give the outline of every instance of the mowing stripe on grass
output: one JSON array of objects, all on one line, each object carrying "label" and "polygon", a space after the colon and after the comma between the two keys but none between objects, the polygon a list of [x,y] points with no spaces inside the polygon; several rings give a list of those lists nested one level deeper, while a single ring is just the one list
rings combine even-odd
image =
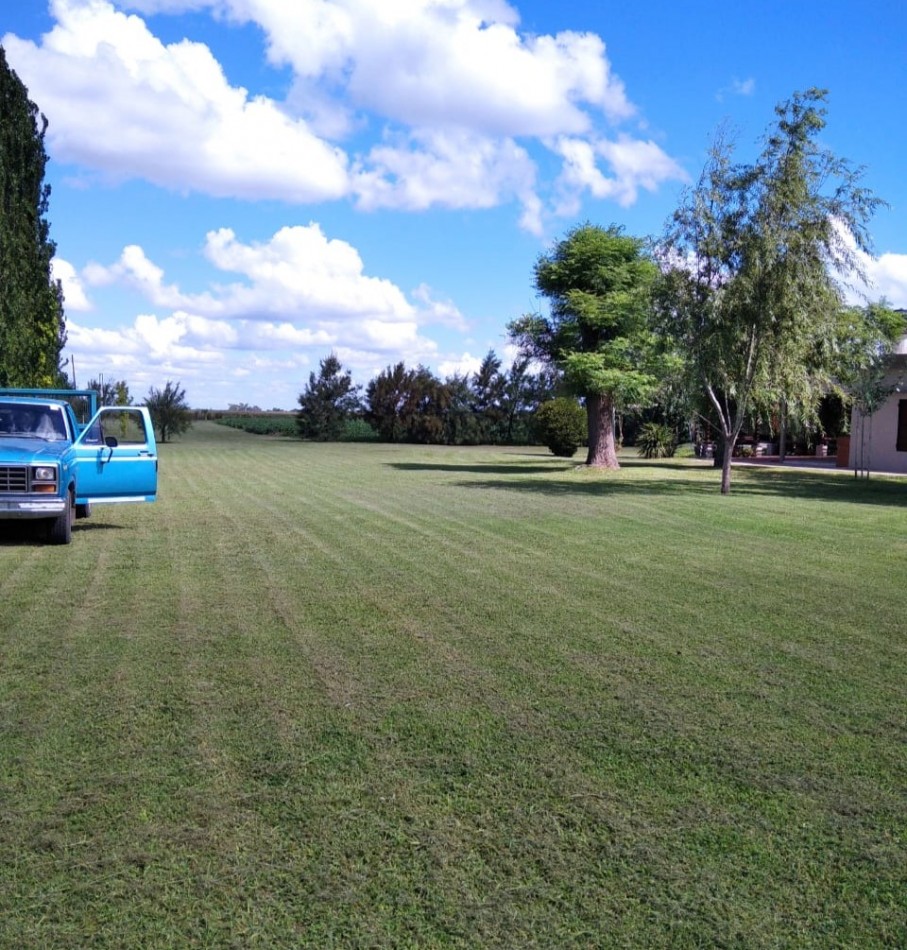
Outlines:
[{"label": "mowing stripe on grass", "polygon": [[741,470],[730,499],[718,495],[715,472],[695,461],[628,462],[618,474],[594,473],[534,449],[302,444],[200,424],[183,441],[162,446],[161,500],[154,506],[99,508],[64,551],[16,537],[0,545],[0,850],[0,946],[318,946],[894,946],[907,941],[906,650],[907,507],[903,482]]}]

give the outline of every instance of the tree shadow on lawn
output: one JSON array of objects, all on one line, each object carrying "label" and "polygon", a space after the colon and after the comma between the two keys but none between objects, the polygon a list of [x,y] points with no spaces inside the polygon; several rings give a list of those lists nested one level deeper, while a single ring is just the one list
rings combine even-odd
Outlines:
[{"label": "tree shadow on lawn", "polygon": [[402,471],[418,472],[422,471],[433,472],[451,472],[504,475],[555,474],[572,471],[576,466],[572,464],[557,463],[542,465],[526,462],[505,464],[501,463],[479,464],[447,463],[423,463],[394,462],[387,463],[389,467]]},{"label": "tree shadow on lawn", "polygon": [[[583,472],[593,477],[570,477],[583,466],[575,464],[534,465],[526,463],[478,465],[431,463],[392,463],[395,468],[407,471],[466,473],[509,476],[544,475],[548,478],[486,478],[457,481],[457,487],[554,495],[612,496],[617,495],[718,495],[720,490],[720,471],[711,466],[679,462],[623,460],[621,473],[612,478],[606,473]],[[743,469],[735,466],[731,484],[731,496],[801,497],[809,500],[903,507],[907,507],[907,483],[901,480],[876,477],[866,480],[822,472],[797,472],[766,468]],[[645,480],[625,477],[635,468],[645,471]],[[701,477],[700,473],[714,471],[714,477]],[[658,473],[665,473],[663,478],[652,477]]]},{"label": "tree shadow on lawn", "polygon": [[[527,460],[525,461],[483,463],[409,462],[387,462],[387,466],[402,471],[413,471],[462,472],[467,473],[513,475],[568,473],[578,471],[592,471],[576,458],[559,458],[546,453],[527,453],[513,457]],[[653,462],[642,458],[620,459],[622,469],[637,467],[688,472],[713,469],[712,463],[696,460],[660,460]]]}]

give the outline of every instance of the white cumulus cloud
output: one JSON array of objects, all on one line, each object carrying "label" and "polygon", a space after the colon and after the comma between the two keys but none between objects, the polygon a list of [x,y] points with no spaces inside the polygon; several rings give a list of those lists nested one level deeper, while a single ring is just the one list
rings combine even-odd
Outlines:
[{"label": "white cumulus cloud", "polygon": [[91,303],[85,291],[84,282],[72,264],[68,261],[60,257],[55,257],[52,262],[52,278],[61,282],[64,298],[64,310],[69,311],[76,311],[83,312],[91,310]]},{"label": "white cumulus cloud", "polygon": [[383,207],[411,210],[422,210],[432,207],[467,208],[490,208],[500,203],[502,198],[515,199],[531,212],[536,208],[535,185],[536,169],[527,152],[511,139],[500,140],[460,130],[417,133],[406,139],[374,147],[355,171],[359,205],[368,211]]},{"label": "white cumulus cloud", "polygon": [[[566,31],[549,36],[522,32],[516,8],[501,0],[293,0],[51,0],[55,26],[36,43],[8,34],[2,39],[10,61],[50,119],[49,140],[55,158],[113,182],[139,178],[172,190],[248,200],[275,199],[298,204],[349,198],[362,209],[488,208],[512,202],[520,208],[519,225],[530,232],[542,233],[544,182],[539,182],[539,156],[556,141],[584,143],[601,154],[602,143],[611,143],[609,161],[617,165],[632,151],[633,173],[618,171],[606,188],[591,175],[584,186],[626,205],[635,199],[638,187],[655,187],[665,180],[669,158],[650,142],[634,140],[625,129],[616,140],[607,133],[636,115],[621,79],[612,72],[604,41],[597,34]],[[291,71],[291,86],[282,102],[231,83],[210,47],[190,38],[166,44],[141,16],[199,11],[229,24],[252,24],[262,33],[263,51],[273,67]],[[573,166],[566,177],[583,174]]]},{"label": "white cumulus cloud", "polygon": [[308,365],[319,352],[345,350],[371,365],[377,360],[427,362],[437,355],[437,344],[422,334],[422,327],[432,324],[464,326],[465,320],[451,301],[438,300],[428,286],[415,288],[411,299],[390,280],[369,275],[357,250],[345,241],[328,238],[317,224],[282,228],[264,242],[242,242],[230,228],[209,232],[201,253],[225,280],[212,281],[204,293],[184,293],[137,244],[125,248],[117,261],[108,265],[93,263],[73,277],[98,290],[126,288],[167,313],[141,312],[130,325],[96,330],[70,321],[68,345],[87,372],[117,366],[139,378],[211,373],[212,379],[219,364],[229,376],[261,361],[272,363],[280,353],[298,367]]},{"label": "white cumulus cloud", "polygon": [[294,313],[304,317],[354,317],[379,315],[388,320],[409,320],[414,310],[401,290],[388,280],[366,275],[359,252],[346,241],[327,238],[317,224],[281,228],[268,242],[246,244],[238,240],[233,231],[226,228],[208,233],[205,255],[220,270],[240,275],[246,279],[245,283],[231,285],[221,298],[220,307],[223,312],[248,318],[275,313]]},{"label": "white cumulus cloud", "polygon": [[688,181],[687,172],[654,142],[634,139],[623,134],[614,140],[602,139],[597,141],[562,137],[553,146],[563,159],[563,167],[558,186],[561,196],[560,212],[566,215],[575,214],[586,191],[597,199],[610,199],[625,207],[636,201],[640,189],[655,191],[664,181]]},{"label": "white cumulus cloud", "polygon": [[89,264],[83,269],[82,276],[86,284],[92,287],[103,287],[118,283],[128,286],[142,294],[145,298],[157,306],[168,307],[178,307],[190,305],[190,298],[182,294],[175,285],[164,284],[164,271],[147,258],[144,249],[137,245],[128,245],[123,251],[118,261],[111,265]]},{"label": "white cumulus cloud", "polygon": [[874,299],[885,297],[892,306],[898,308],[907,308],[907,254],[889,253],[882,253],[878,258],[868,261],[867,270],[871,283],[872,295]]},{"label": "white cumulus cloud", "polygon": [[53,0],[52,11],[57,23],[39,45],[8,34],[2,39],[10,60],[50,120],[48,136],[56,157],[119,179],[142,178],[164,187],[241,198],[277,198],[293,201],[316,201],[342,197],[349,189],[345,154],[314,135],[303,119],[287,116],[273,101],[228,84],[220,65],[205,45],[187,40],[172,44],[161,43],[138,16],[121,13],[105,0]]},{"label": "white cumulus cloud", "polygon": [[[603,112],[611,119],[624,119],[635,112],[619,79],[612,74],[600,36],[567,31],[553,35],[520,34],[517,10],[502,0],[397,0],[380,3],[368,0],[213,0],[209,6],[240,22],[253,22],[265,32],[271,62],[290,66],[301,79],[328,80],[341,87],[354,105],[410,126],[459,126],[501,135],[538,135],[582,131],[589,127],[588,106]],[[131,5],[148,11],[162,8],[162,4],[148,1]]]}]

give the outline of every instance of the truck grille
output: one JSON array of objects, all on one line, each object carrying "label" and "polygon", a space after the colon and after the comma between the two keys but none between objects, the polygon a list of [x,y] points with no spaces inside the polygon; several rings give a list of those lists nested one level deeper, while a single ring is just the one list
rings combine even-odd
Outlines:
[{"label": "truck grille", "polygon": [[28,486],[27,471],[27,467],[23,466],[0,466],[0,493],[25,492]]}]

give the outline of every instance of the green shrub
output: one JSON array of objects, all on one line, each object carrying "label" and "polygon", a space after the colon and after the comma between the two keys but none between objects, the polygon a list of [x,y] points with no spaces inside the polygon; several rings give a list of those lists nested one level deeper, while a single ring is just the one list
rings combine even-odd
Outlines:
[{"label": "green shrub", "polygon": [[648,459],[673,457],[677,447],[676,433],[668,426],[654,422],[649,422],[641,425],[636,441],[639,454]]},{"label": "green shrub", "polygon": [[572,398],[559,397],[540,404],[534,418],[534,426],[538,438],[554,455],[567,458],[572,457],[587,438],[587,423],[585,410]]},{"label": "green shrub", "polygon": [[339,441],[348,442],[370,442],[378,440],[378,434],[368,422],[361,418],[357,417],[353,417],[345,420],[342,432],[339,437]]}]

